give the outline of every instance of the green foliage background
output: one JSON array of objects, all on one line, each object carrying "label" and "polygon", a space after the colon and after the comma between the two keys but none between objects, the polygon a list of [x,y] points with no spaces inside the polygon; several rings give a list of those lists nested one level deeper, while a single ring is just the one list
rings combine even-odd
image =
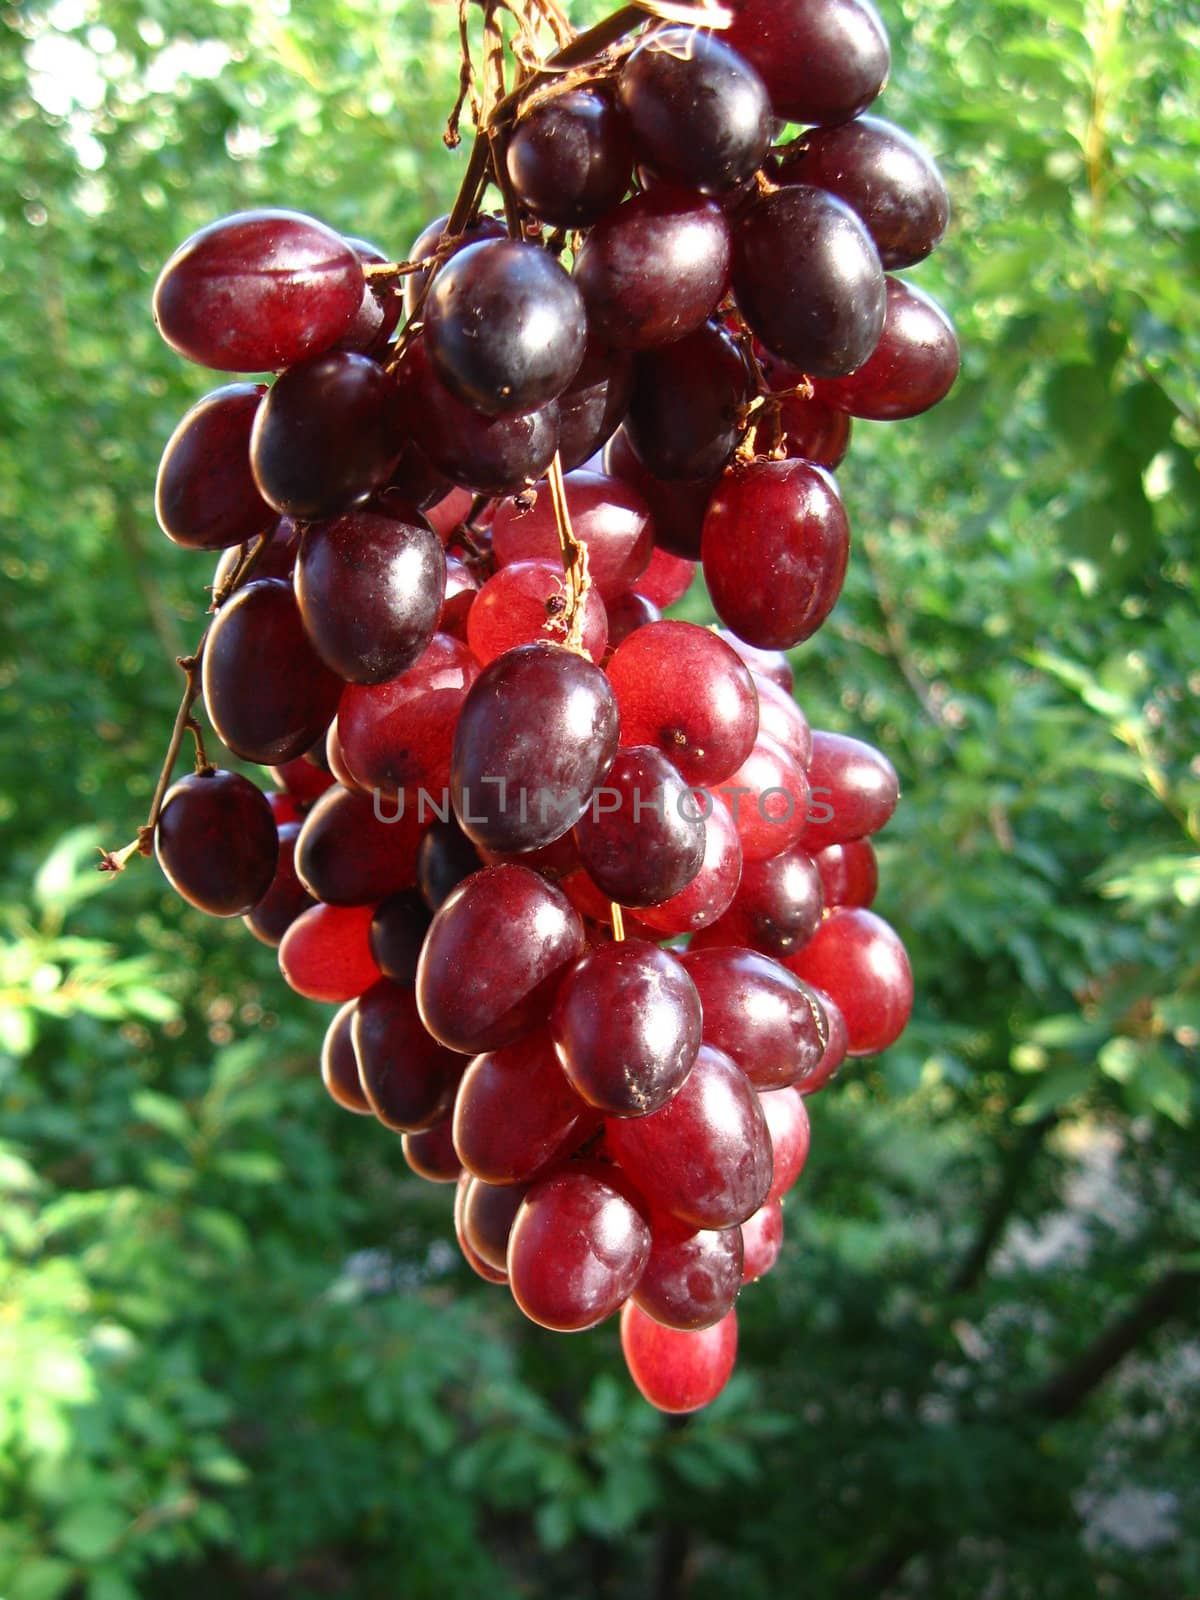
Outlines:
[{"label": "green foliage background", "polygon": [[906,797],[884,840],[881,906],[910,944],[919,988],[912,1029],[882,1060],[854,1065],[814,1105],[814,1156],[793,1201],[781,1268],[743,1299],[740,1373],[711,1413],[675,1429],[641,1405],[624,1378],[612,1328],[573,1340],[541,1334],[467,1273],[449,1244],[448,1195],[409,1180],[393,1136],[336,1111],[315,1075],[323,1019],[287,996],[268,950],[179,906],[147,865],[107,883],[94,872],[96,843],[120,844],[143,812],[178,689],[167,661],[199,634],[209,571],[157,535],[150,498],[161,443],[210,379],[157,344],[148,312],[149,285],[173,245],[212,216],[259,201],[305,209],[400,252],[453,193],[461,161],[439,143],[457,72],[453,8],[420,0],[56,0],[0,10],[0,1110],[0,1594],[7,1600],[132,1600],[143,1597],[708,1596],[1182,1597],[1200,1594],[1196,1308],[1200,1221],[1195,1175],[1200,979],[1197,543],[1200,498],[1200,8],[1142,0],[882,0],[897,65],[880,109],[930,144],[951,181],[957,216],[947,246],[916,277],[953,309],[966,351],[962,382],[936,414],[899,428],[861,425],[842,478],[855,533],[851,578],[830,626],[795,654],[799,697],[814,722],[870,736],[901,769]]}]

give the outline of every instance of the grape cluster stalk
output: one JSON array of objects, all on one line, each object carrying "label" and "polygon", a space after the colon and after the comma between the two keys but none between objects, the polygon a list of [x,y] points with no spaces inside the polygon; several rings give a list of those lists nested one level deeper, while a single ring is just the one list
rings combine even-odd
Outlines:
[{"label": "grape cluster stalk", "polygon": [[[816,633],[837,601],[849,559],[850,529],[836,479],[854,420],[915,417],[946,395],[959,367],[955,331],[940,305],[897,273],[928,256],[948,224],[947,190],[930,156],[900,128],[868,112],[890,71],[889,38],[870,0],[642,0],[576,36],[553,0],[484,1],[478,50],[464,3],[462,84],[447,140],[468,111],[475,136],[459,197],[399,258],[287,209],[229,215],[191,236],[163,267],[152,301],[161,336],[184,357],[231,377],[185,415],[164,449],[155,498],[161,529],[181,547],[219,553],[210,622],[194,656],[150,818],[107,869],[153,851],[174,889],[202,912],[245,920],[296,992],[330,1008],[320,1073],[335,1101],[396,1131],[412,1171],[455,1188],[454,1225],[465,1260],[544,1328],[574,1333],[617,1314],[632,1381],[661,1410],[690,1413],[718,1395],[735,1364],[737,1295],[778,1259],[786,1200],[809,1152],[808,1101],[844,1062],[889,1047],[910,1016],[913,980],[901,940],[871,908],[878,882],[871,838],[893,814],[900,786],[889,760],[861,739],[811,728],[796,702],[788,650]],[[691,585],[698,563],[721,629],[663,616]],[[196,705],[228,753],[270,771],[272,790],[208,760]],[[169,783],[187,732],[196,735],[196,771]]]}]

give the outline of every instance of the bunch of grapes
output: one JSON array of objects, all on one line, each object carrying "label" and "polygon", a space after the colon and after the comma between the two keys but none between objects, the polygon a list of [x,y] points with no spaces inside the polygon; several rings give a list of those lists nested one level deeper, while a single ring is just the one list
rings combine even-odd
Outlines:
[{"label": "bunch of grapes", "polygon": [[[243,917],[298,993],[336,1008],[322,1048],[322,1078],[338,1103],[396,1130],[413,1171],[456,1188],[455,1229],[466,1261],[544,1328],[577,1332],[618,1313],[632,1379],[655,1406],[683,1413],[711,1401],[734,1365],[737,1294],[778,1258],[784,1203],[809,1150],[808,1098],[850,1057],[885,1049],[906,1025],[913,989],[903,945],[870,907],[878,881],[871,842],[899,796],[890,762],[861,740],[808,728],[784,652],[817,631],[837,600],[848,561],[849,527],[835,478],[855,417],[894,421],[927,410],[953,384],[959,355],[951,323],[933,299],[891,273],[928,255],[947,225],[947,193],[932,160],[900,128],[865,113],[889,72],[888,38],[870,0],[731,0],[728,11],[647,0],[576,38],[551,0],[528,0],[508,66],[497,6],[485,5],[483,77],[464,56],[463,95],[475,114],[476,140],[454,211],[430,223],[402,260],[287,210],[234,214],[187,239],[160,274],[153,305],[163,338],[189,359],[226,373],[275,375],[218,388],[187,414],[165,448],[156,489],[160,525],[178,545],[219,552],[211,622],[195,655],[151,820],[127,851],[153,849],[175,889],[206,913]],[[271,769],[273,793],[207,760],[195,700],[230,753]],[[665,618],[700,563],[722,630]],[[196,734],[197,771],[166,789],[186,729]],[[482,208],[493,186],[504,215]]]}]

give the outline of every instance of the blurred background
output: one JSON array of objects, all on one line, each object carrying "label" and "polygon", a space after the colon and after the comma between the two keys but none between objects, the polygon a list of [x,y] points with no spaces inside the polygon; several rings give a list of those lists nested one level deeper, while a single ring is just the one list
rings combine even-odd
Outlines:
[{"label": "blurred background", "polygon": [[813,1156],[791,1201],[780,1268],[742,1298],[739,1372],[712,1411],[676,1428],[641,1404],[624,1374],[613,1325],[576,1338],[543,1334],[470,1274],[453,1246],[449,1194],[408,1177],[395,1136],[337,1110],[316,1075],[325,1012],[288,995],[269,949],[175,901],[152,863],[102,879],[95,847],[125,843],[143,816],[180,688],[170,659],[200,635],[212,562],[167,544],[151,513],[156,460],[177,419],[214,381],[158,344],[148,309],[154,275],[177,242],[218,214],[260,203],[300,208],[402,255],[425,221],[449,205],[462,163],[439,139],[458,71],[454,8],[421,0],[12,0],[0,10],[0,1588],[5,1600],[627,1597],[1154,1597],[1200,1596],[1200,1200],[1196,1185],[1200,1022],[1200,619],[1200,7],[1144,0],[881,0],[896,63],[878,110],[926,141],[947,172],[957,211],[947,244],[913,275],[956,316],[966,357],[960,385],[936,413],[896,428],[861,423],[841,478],[855,532],[850,579],[830,625],[794,654],[798,696],[813,723],[867,736],[901,771],[905,798],[883,837],[881,910],[904,934],[917,976],[912,1027],[883,1059],[852,1064],[813,1103]]}]

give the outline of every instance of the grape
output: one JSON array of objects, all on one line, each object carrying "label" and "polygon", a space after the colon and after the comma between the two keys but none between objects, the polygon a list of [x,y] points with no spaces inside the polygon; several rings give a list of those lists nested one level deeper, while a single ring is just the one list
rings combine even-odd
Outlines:
[{"label": "grape", "polygon": [[213,550],[246,543],[274,526],[275,514],[260,495],[248,461],[250,433],[265,385],[243,383],[224,386],[205,397],[183,417],[163,451],[156,482],[155,511],[161,529],[176,543],[187,548]]},{"label": "grape", "polygon": [[817,862],[797,845],[765,860],[745,863],[737,896],[719,928],[727,934],[725,944],[744,944],[776,958],[790,953],[806,942],[819,926],[826,901]]},{"label": "grape", "polygon": [[376,686],[347,685],[339,701],[337,727],[345,762],[361,787],[387,794],[423,789],[435,804],[441,804],[449,779],[451,749],[457,715],[480,670],[467,645],[446,635],[436,633],[418,662],[403,675]]},{"label": "grape", "polygon": [[717,479],[665,482],[649,473],[635,454],[626,429],[623,425],[611,439],[604,453],[605,470],[637,491],[651,509],[655,533],[656,553],[687,562],[694,574],[694,559],[699,559],[703,520]]},{"label": "grape", "polygon": [[678,1330],[659,1325],[631,1299],[622,1309],[620,1343],[631,1378],[645,1399],[659,1410],[677,1414],[691,1413],[711,1403],[725,1386],[733,1370],[737,1349],[737,1312],[731,1308],[719,1322],[708,1328],[697,1330]]},{"label": "grape", "polygon": [[641,940],[632,939],[594,947],[565,975],[556,998],[550,1025],[558,1057],[570,1083],[588,1104],[617,1117],[643,1116],[660,1108],[679,1090],[692,1066],[701,1042],[701,1004],[695,985],[675,956]]},{"label": "grape", "polygon": [[402,1151],[407,1165],[418,1176],[435,1183],[455,1183],[462,1174],[462,1168],[453,1146],[451,1118],[445,1117],[427,1129],[403,1134],[401,1140]]},{"label": "grape", "polygon": [[703,1005],[705,1041],[734,1063],[756,1088],[770,1090],[800,1082],[819,1066],[828,1036],[828,1024],[820,1003],[810,987],[781,964],[750,950],[734,947],[686,951],[681,961],[695,984]]},{"label": "grape", "polygon": [[803,847],[812,854],[830,845],[861,838],[881,830],[892,814],[899,798],[899,781],[894,768],[884,755],[863,741],[848,736],[815,729],[809,771],[812,800],[809,821],[802,838]]},{"label": "grape", "polygon": [[[359,310],[349,329],[338,342],[337,348],[381,358],[400,318],[402,303],[400,294],[391,286],[375,288],[366,281]],[[390,259],[385,252],[370,242],[347,235],[344,241],[353,251],[361,264],[386,264]]]},{"label": "grape", "polygon": [[653,746],[630,746],[621,749],[574,827],[580,859],[595,883],[610,899],[635,908],[660,904],[682,892],[700,871],[707,837],[700,809],[676,768]]},{"label": "grape", "polygon": [[423,308],[426,348],[437,376],[457,399],[489,416],[528,412],[554,398],[566,388],[582,363],[588,326],[579,289],[552,256],[537,245],[505,238],[472,244],[456,252],[434,277]]},{"label": "grape", "polygon": [[869,907],[875,898],[878,886],[878,868],[873,848],[866,838],[828,846],[818,852],[813,859],[820,878],[825,903],[828,907],[841,906]]},{"label": "grape", "polygon": [[608,1170],[596,1165],[574,1164],[536,1183],[523,1199],[509,1234],[507,1263],[510,1286],[519,1308],[532,1320],[556,1331],[571,1332],[594,1326],[619,1309],[637,1283],[650,1253],[650,1228],[635,1206],[614,1184]]},{"label": "grape", "polygon": [[243,919],[250,932],[263,943],[276,947],[293,920],[315,902],[297,876],[294,863],[294,847],[301,823],[297,820],[278,823],[278,860],[271,886]]},{"label": "grape", "polygon": [[[734,243],[733,287],[739,308],[751,329],[771,353],[814,377],[837,377],[854,371],[870,356],[883,330],[886,302],[885,276],[875,247],[863,223],[846,204],[822,190],[797,184],[761,196],[741,215]],[[786,260],[787,272],[781,277],[779,267]]]},{"label": "grape", "polygon": [[718,39],[698,29],[671,27],[644,36],[624,63],[617,81],[618,96],[629,120],[639,160],[659,179],[708,194],[724,193],[754,176],[771,141],[771,111],[766,88],[755,69]]},{"label": "grape", "polygon": [[442,608],[437,621],[437,630],[463,640],[468,639],[468,620],[480,587],[480,582],[465,562],[449,554],[445,559],[446,578]]},{"label": "grape", "polygon": [[302,819],[303,813],[289,794],[278,790],[264,792],[277,826],[281,827],[285,824],[294,822],[299,823]]},{"label": "grape", "polygon": [[835,1076],[846,1058],[848,1042],[846,1023],[839,1008],[829,994],[814,987],[813,991],[826,1014],[829,1024],[829,1039],[818,1067],[803,1082],[796,1086],[801,1094],[807,1097],[819,1091]]},{"label": "grape", "polygon": [[735,896],[742,871],[741,848],[731,812],[707,790],[697,792],[697,800],[705,811],[705,851],[700,870],[690,884],[680,893],[660,905],[641,909],[640,914],[643,921],[661,934],[678,934],[697,931],[714,923],[725,913]]},{"label": "grape", "polygon": [[869,910],[858,908],[837,908],[831,911],[808,944],[787,959],[787,967],[804,981],[830,994],[842,1014],[847,1030],[847,1053],[854,1057],[875,1054],[895,1042],[909,1021],[913,998],[912,972],[903,944],[889,924]]},{"label": "grape", "polygon": [[[752,667],[752,675],[759,700],[759,733],[769,735],[807,769],[812,756],[812,733],[806,718],[789,691],[781,689],[777,680],[764,678],[760,672]],[[739,652],[750,665],[754,654],[762,656],[765,652],[753,652],[753,648],[744,646]],[[785,657],[780,656],[790,676],[791,668]]]},{"label": "grape", "polygon": [[561,891],[525,867],[505,865],[483,869],[459,885],[437,910],[423,947],[415,984],[424,1025],[442,1044],[468,1054],[502,1048],[547,1019],[562,973],[583,953],[583,930],[578,916]]},{"label": "grape", "polygon": [[382,977],[357,1000],[352,1026],[352,1036],[363,1090],[379,1120],[394,1131],[415,1132],[427,1129],[450,1114],[464,1066],[462,1057],[438,1044],[422,1026],[412,988]]},{"label": "grape", "polygon": [[454,1115],[454,1141],[459,1158],[466,1170],[490,1184],[525,1183],[557,1159],[579,1145],[600,1120],[570,1086],[559,1063],[548,1030],[543,1028],[507,1045],[476,1056],[468,1066],[457,1093]]},{"label": "grape", "polygon": [[765,1205],[778,1200],[795,1185],[807,1160],[810,1144],[810,1121],[804,1097],[796,1087],[785,1087],[760,1094],[760,1101],[771,1137],[773,1153],[773,1180]]},{"label": "grape", "polygon": [[279,853],[279,839],[274,817],[262,792],[246,778],[227,770],[207,771],[189,774],[172,785],[165,795],[155,828],[154,846],[157,859],[172,887],[189,903],[210,915],[228,917],[248,913],[272,887]]},{"label": "grape", "polygon": [[[480,590],[468,616],[467,639],[477,659],[484,666],[518,645],[535,642],[562,643],[566,630],[563,615],[567,601],[562,564],[541,560],[527,560],[503,566]],[[602,660],[609,636],[605,605],[596,587],[588,589],[583,608],[583,647],[593,661]]]},{"label": "grape", "polygon": [[[606,602],[634,584],[646,569],[654,544],[654,525],[650,508],[638,491],[619,479],[581,468],[563,478],[567,508],[575,538],[587,547],[590,577]],[[493,519],[493,550],[501,566],[523,560],[555,561],[561,567],[560,543],[549,486],[539,483],[532,507],[508,498],[497,507]]]},{"label": "grape", "polygon": [[784,1228],[782,1206],[777,1199],[766,1204],[742,1225],[744,1256],[743,1283],[755,1282],[773,1268],[781,1251]]},{"label": "grape", "polygon": [[693,1330],[714,1326],[731,1310],[742,1283],[743,1247],[741,1230],[737,1225],[726,1229],[693,1231],[688,1224],[667,1217],[651,1219],[651,1253],[632,1297],[641,1310],[665,1327]]},{"label": "grape", "polygon": [[635,1118],[612,1118],[606,1124],[606,1142],[654,1209],[665,1211],[697,1228],[724,1228],[743,1221],[763,1203],[773,1175],[770,1138],[758,1098],[744,1074],[724,1052],[707,1043],[701,1046],[686,1081],[667,1104],[651,1114]]},{"label": "grape", "polygon": [[[637,582],[637,593],[664,610],[682,598],[691,586],[696,570],[695,562],[672,554],[664,548],[656,546],[647,569]],[[656,529],[659,524],[656,512]]]},{"label": "grape", "polygon": [[823,400],[858,417],[887,421],[901,420],[917,416],[941,401],[953,386],[959,370],[959,349],[954,327],[944,311],[933,298],[900,279],[887,278],[887,309],[882,335],[873,353],[856,372],[846,377],[820,383],[818,391]]},{"label": "grape", "polygon": [[507,1245],[513,1222],[528,1189],[526,1184],[491,1184],[473,1176],[467,1185],[462,1210],[463,1233],[474,1250],[485,1263],[507,1276]]},{"label": "grape", "polygon": [[635,382],[624,431],[630,446],[648,472],[662,480],[703,480],[715,478],[730,459],[743,428],[742,408],[752,395],[752,381],[744,357],[728,333],[710,322],[675,343],[639,354],[635,359]]},{"label": "grape", "polygon": [[436,911],[456,886],[466,878],[478,871],[483,864],[475,848],[452,816],[445,821],[434,820],[422,837],[417,856],[417,884],[424,903],[432,911]]},{"label": "grape", "polygon": [[841,591],[849,556],[849,527],[836,483],[826,471],[807,462],[759,460],[728,469],[714,492],[703,524],[702,566],[717,615],[743,640],[760,648],[787,649],[810,637],[828,617]]},{"label": "grape", "polygon": [[488,865],[513,864],[530,868],[551,882],[555,882],[579,870],[579,854],[572,834],[567,832],[547,845],[525,852],[511,853],[499,852],[485,849],[481,853],[484,863]]},{"label": "grape", "polygon": [[[275,519],[268,533],[261,555],[256,555],[253,570],[253,579],[280,578],[290,582],[299,546],[300,529],[292,519],[284,517]],[[245,546],[240,545],[227,548],[218,560],[210,587],[215,595],[227,589],[246,552]]]},{"label": "grape", "polygon": [[321,1055],[321,1070],[322,1080],[331,1097],[344,1109],[357,1114],[373,1115],[372,1108],[362,1089],[352,1035],[352,1023],[355,1010],[355,1001],[349,1001],[342,1005],[329,1024],[324,1037]]},{"label": "grape", "polygon": [[406,809],[403,817],[395,822],[380,820],[388,813],[376,809],[373,797],[337,786],[325,793],[313,806],[304,823],[296,846],[296,871],[310,894],[330,905],[352,906],[380,900],[415,885],[417,848],[422,830],[415,806]]},{"label": "grape", "polygon": [[590,339],[581,365],[570,385],[558,398],[559,448],[563,468],[566,473],[587,461],[607,443],[619,426],[628,408],[633,386],[633,359],[629,351],[610,347],[594,339]]},{"label": "grape", "polygon": [[318,904],[301,914],[289,927],[278,949],[279,968],[293,991],[314,1000],[338,1004],[358,997],[382,976],[370,952],[369,931],[374,912],[374,906],[337,907]]},{"label": "grape", "polygon": [[192,235],[166,263],[154,289],[153,311],[160,334],[173,349],[201,365],[232,372],[276,371],[329,348],[349,331],[360,309],[365,284],[360,263],[350,245],[319,221],[290,211],[262,210],[229,215]]},{"label": "grape", "polygon": [[[751,670],[756,687],[760,690],[760,728],[762,695],[761,680],[766,678],[770,687],[767,692],[782,691],[782,698],[792,705],[794,674],[790,661],[782,651],[757,648],[747,643],[728,629],[717,629],[717,633],[740,657]],[[789,749],[789,739],[778,739]],[[802,716],[797,706],[796,714]],[[772,737],[780,738],[775,732]]]},{"label": "grape", "polygon": [[477,1254],[467,1237],[463,1219],[466,1202],[472,1185],[476,1180],[464,1170],[457,1180],[454,1208],[454,1222],[456,1235],[463,1257],[475,1273],[489,1283],[500,1284],[507,1282],[507,1273],[490,1265]]},{"label": "grape", "polygon": [[747,759],[716,790],[733,815],[745,864],[763,861],[793,846],[804,831],[809,807],[809,785],[802,766],[783,747],[767,735],[760,733]]},{"label": "grape", "polygon": [[815,129],[781,153],[770,174],[781,184],[801,183],[830,191],[849,205],[860,217],[873,238],[885,269],[910,267],[928,256],[942,238],[949,219],[949,196],[937,167],[925,150],[906,131],[880,118],[865,116],[839,126]]},{"label": "grape", "polygon": [[619,346],[641,350],[677,339],[703,324],[722,298],[729,283],[731,252],[729,228],[718,206],[696,193],[663,185],[622,202],[590,230],[574,263],[573,276],[585,302],[591,332]]},{"label": "grape", "polygon": [[274,781],[281,786],[301,809],[305,808],[336,782],[331,773],[317,768],[301,756],[279,765],[272,765],[269,770]]},{"label": "grape", "polygon": [[633,148],[625,118],[605,97],[588,89],[571,89],[537,102],[519,120],[509,140],[506,156],[507,171],[516,196],[535,217],[555,228],[574,229],[590,227],[620,202],[629,187],[633,164]]},{"label": "grape", "polygon": [[384,976],[400,984],[414,984],[421,946],[431,921],[431,910],[419,893],[411,889],[402,889],[384,900],[377,908],[369,930],[369,944],[372,956]]},{"label": "grape", "polygon": [[432,638],[441,611],[446,583],[446,562],[440,541],[415,511],[403,520],[359,511],[305,529],[296,568],[295,591],[305,629],[320,658],[345,681],[372,684],[400,675],[416,662]]},{"label": "grape", "polygon": [[710,786],[730,777],[750,752],[757,732],[757,698],[749,671],[733,651],[711,631],[691,623],[666,620],[638,629],[614,653],[607,670],[620,711],[622,745],[657,745],[690,783]]},{"label": "grape", "polygon": [[552,842],[579,820],[600,774],[607,770],[617,750],[618,708],[607,678],[597,666],[556,645],[536,643],[512,649],[485,668],[463,704],[454,737],[450,788],[459,823],[477,846],[505,852],[531,850]]},{"label": "grape", "polygon": [[[451,217],[446,212],[426,225],[406,255],[409,262],[430,261],[437,253],[444,260],[469,245],[489,239],[502,239],[507,237],[506,225],[497,217],[482,212],[467,223],[461,233],[448,239],[444,230]],[[412,318],[416,312],[430,276],[430,268],[423,268],[404,277],[403,304],[405,318]]]},{"label": "grape", "polygon": [[890,67],[890,49],[886,29],[871,0],[732,0],[733,24],[723,35],[726,44],[745,58],[762,75],[776,116],[800,124],[834,124],[849,121],[873,101],[886,81]]},{"label": "grape", "polygon": [[662,620],[662,612],[656,604],[637,591],[627,590],[610,603],[607,609],[608,633],[606,647],[609,654],[635,630],[650,623]]},{"label": "grape", "polygon": [[336,517],[386,483],[399,457],[399,401],[394,378],[368,356],[338,350],[313,357],[283,372],[261,403],[255,417],[250,442],[250,462],[261,495],[280,512],[299,518]]},{"label": "grape", "polygon": [[[850,443],[851,423],[848,415],[821,399],[792,394],[778,398],[778,434],[787,458],[803,459],[832,470],[844,460]],[[764,424],[765,438],[771,441],[774,437],[769,421]]]}]

